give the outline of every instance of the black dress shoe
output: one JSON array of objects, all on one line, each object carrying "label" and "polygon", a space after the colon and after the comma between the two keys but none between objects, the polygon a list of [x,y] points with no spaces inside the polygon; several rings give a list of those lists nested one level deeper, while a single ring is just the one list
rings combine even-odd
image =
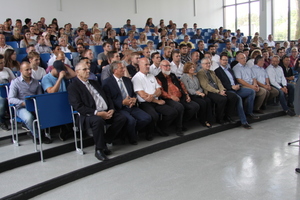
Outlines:
[{"label": "black dress shoe", "polygon": [[111,155],[112,153],[112,151],[106,148],[107,149],[103,149],[104,154],[107,155]]},{"label": "black dress shoe", "polygon": [[300,168],[296,168],[295,171],[298,173],[300,173]]},{"label": "black dress shoe", "polygon": [[187,131],[188,129],[184,126],[182,126],[182,131]]},{"label": "black dress shoe", "polygon": [[176,133],[176,135],[181,137],[185,135],[184,134],[181,130],[177,130]]},{"label": "black dress shoe", "polygon": [[7,122],[2,122],[4,123],[0,123],[0,127],[4,130],[8,131],[12,129],[9,127],[8,126],[6,123]]},{"label": "black dress shoe", "polygon": [[247,122],[246,124],[242,124],[242,127],[246,129],[252,129],[252,128]]},{"label": "black dress shoe", "polygon": [[230,124],[235,124],[237,122],[230,117],[231,116],[227,116],[226,119]]},{"label": "black dress shoe", "polygon": [[146,139],[148,141],[152,141],[153,140],[153,136],[152,133],[148,133],[146,132],[145,140]]},{"label": "black dress shoe", "polygon": [[172,132],[166,129],[162,130],[161,129],[161,134],[158,135],[165,137],[170,135],[171,133],[172,135]]},{"label": "black dress shoe", "polygon": [[229,123],[224,121],[224,120],[219,120],[216,122],[222,125],[227,125]]},{"label": "black dress shoe", "polygon": [[265,113],[261,110],[255,110],[252,112],[259,114],[263,114]]},{"label": "black dress shoe", "polygon": [[107,156],[105,154],[103,150],[96,150],[95,153],[95,157],[99,160],[104,161],[109,160]]},{"label": "black dress shoe", "polygon": [[247,114],[247,117],[251,118],[249,119],[254,119],[255,120],[260,118],[261,117],[254,115],[253,113],[251,114]]},{"label": "black dress shoe", "polygon": [[266,110],[266,105],[262,105],[260,109],[262,110]]},{"label": "black dress shoe", "polygon": [[132,140],[128,142],[132,145],[137,145],[139,143],[137,142],[138,141]]},{"label": "black dress shoe", "polygon": [[291,116],[291,117],[296,115],[294,111],[290,109],[286,111],[286,114],[290,116]]}]

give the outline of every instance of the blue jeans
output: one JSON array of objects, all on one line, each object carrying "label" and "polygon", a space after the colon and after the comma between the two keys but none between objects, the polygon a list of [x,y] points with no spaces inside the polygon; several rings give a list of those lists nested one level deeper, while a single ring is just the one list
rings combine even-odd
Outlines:
[{"label": "blue jeans", "polygon": [[281,105],[281,107],[282,107],[284,111],[286,111],[290,108],[287,106],[286,95],[281,89],[276,88],[279,92],[279,101]]},{"label": "blue jeans", "polygon": [[241,98],[247,98],[247,107],[246,114],[252,114],[253,112],[253,106],[255,97],[255,93],[256,94],[254,90],[249,88],[239,88],[241,89],[237,91],[231,90],[227,92],[230,92],[235,93],[238,99],[237,102],[237,108],[238,114],[242,124],[244,124],[248,123],[246,117],[243,106],[243,99]]},{"label": "blue jeans", "polygon": [[[27,110],[27,109],[23,107],[24,108],[21,108],[17,109],[17,116],[25,123],[26,127],[30,130],[32,135],[33,135],[33,122],[35,118],[32,113]],[[39,137],[38,134],[37,129],[36,131],[36,135],[37,139]]]},{"label": "blue jeans", "polygon": [[7,105],[7,101],[6,98],[4,98],[0,97],[0,123],[3,123],[4,121],[4,116]]}]

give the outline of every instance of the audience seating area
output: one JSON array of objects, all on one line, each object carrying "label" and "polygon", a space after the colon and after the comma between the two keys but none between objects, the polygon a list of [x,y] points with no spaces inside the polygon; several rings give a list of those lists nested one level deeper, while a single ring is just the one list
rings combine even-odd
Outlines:
[{"label": "audience seating area", "polygon": [[[93,152],[93,139],[88,134],[83,135],[81,127],[77,127],[75,122],[78,117],[80,121],[80,114],[71,107],[68,100],[68,92],[57,92],[59,93],[44,94],[26,97],[26,107],[28,111],[35,113],[36,117],[33,125],[37,127],[38,133],[34,133],[34,148],[32,148],[32,143],[27,136],[27,132],[21,131],[20,125],[21,121],[14,115],[15,111],[13,105],[9,105],[11,129],[11,133],[4,131],[0,131],[0,150],[4,148],[6,152],[13,151],[11,156],[5,155],[0,161],[0,173],[5,173],[11,170],[17,170],[35,163],[46,160],[46,163],[40,163],[41,167],[47,167],[48,162],[52,162],[53,158],[61,157],[65,155],[78,158],[77,155],[69,153],[75,150],[78,154],[83,155],[85,151],[89,157]],[[84,160],[85,155],[80,158],[78,162],[85,163],[78,169],[72,169],[64,174],[60,174],[50,178],[43,180],[39,184],[31,186],[8,196],[8,198],[31,198],[39,194],[97,172],[119,164],[172,146],[220,132],[228,129],[237,127],[241,125],[236,115],[237,124],[227,124],[222,126],[215,123],[213,129],[207,129],[200,127],[199,123],[194,120],[188,122],[189,130],[184,137],[180,137],[172,136],[168,138],[155,137],[154,141],[149,142],[144,141],[141,133],[140,138],[143,142],[141,147],[130,148],[127,152],[118,154],[107,162],[92,162]],[[57,138],[55,126],[73,123],[73,130],[74,136],[65,142],[62,142]],[[250,119],[250,123],[284,115],[285,114],[278,105],[266,110],[265,114],[260,115],[260,119],[255,121]],[[209,41],[214,31],[214,28],[202,28],[201,33],[202,39],[190,39],[196,48],[199,40],[204,40],[206,49],[210,45]],[[12,46],[16,52],[16,60],[21,62],[23,58],[27,56],[26,48],[20,48],[18,42],[14,41],[9,41],[9,37],[6,37],[6,44]],[[54,144],[43,146],[41,140],[41,133],[43,129],[54,138]],[[98,54],[104,52],[103,45],[87,46],[85,47],[93,50],[95,60]],[[9,84],[0,84],[0,91],[1,97],[6,98],[9,88]],[[124,144],[114,143],[109,147],[120,153],[120,149],[129,149]],[[39,54],[43,62],[46,65],[51,57],[51,53]],[[153,41],[155,46],[160,42],[159,36],[148,36],[147,39]],[[78,52],[65,53],[66,57],[72,62],[74,57],[78,56]],[[222,52],[225,47],[225,43],[219,43],[217,52]],[[116,36],[120,43],[124,42],[127,36]],[[189,28],[186,33],[191,37],[194,35],[193,29]],[[119,34],[121,28],[112,28]],[[137,28],[137,32],[143,32],[144,28]],[[39,147],[36,138],[36,134],[39,135]],[[247,36],[249,44],[252,38],[251,36]],[[184,40],[176,39],[178,44]],[[178,36],[181,32],[181,28],[178,28]],[[73,41],[71,45],[76,48],[76,46]],[[16,146],[11,145],[11,140]],[[142,49],[147,45],[141,45]],[[127,33],[131,29],[126,29]],[[136,40],[140,37],[135,36]],[[75,27],[72,31],[76,31]],[[18,72],[17,76],[21,75]],[[153,32],[155,30],[149,29]],[[238,43],[242,41],[238,40]]]}]

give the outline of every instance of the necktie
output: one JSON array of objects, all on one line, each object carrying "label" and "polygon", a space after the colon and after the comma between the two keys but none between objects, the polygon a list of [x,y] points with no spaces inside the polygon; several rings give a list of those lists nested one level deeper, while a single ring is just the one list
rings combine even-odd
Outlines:
[{"label": "necktie", "polygon": [[123,83],[122,79],[119,79],[118,82],[119,82],[119,86],[121,91],[122,98],[125,99],[127,96],[127,94],[123,85]]},{"label": "necktie", "polygon": [[98,111],[102,111],[107,110],[107,106],[104,100],[100,95],[93,87],[88,81],[87,84],[87,88],[91,94],[96,104],[96,107]]},{"label": "necktie", "polygon": [[206,74],[208,78],[209,82],[210,85],[216,89],[218,89],[218,87],[214,80],[213,80],[209,71],[207,71]]}]

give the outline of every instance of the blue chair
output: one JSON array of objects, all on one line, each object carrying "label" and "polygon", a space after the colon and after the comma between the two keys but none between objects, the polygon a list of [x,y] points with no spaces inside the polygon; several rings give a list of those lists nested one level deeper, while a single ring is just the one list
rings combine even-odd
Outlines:
[{"label": "blue chair", "polygon": [[11,46],[11,47],[15,49],[20,47],[19,46],[19,45],[17,41],[8,41],[10,42],[6,42],[6,44]]},{"label": "blue chair", "polygon": [[25,58],[27,56],[27,52],[26,54],[17,54],[16,59],[18,61],[21,63],[24,57]]},{"label": "blue chair", "polygon": [[47,65],[48,62],[50,58],[50,53],[43,53],[45,54],[40,54],[40,58],[41,58],[45,65]]},{"label": "blue chair", "polygon": [[[30,96],[26,97],[26,107],[28,111],[34,111],[36,115],[36,118],[33,123],[34,131],[38,130],[39,139],[40,145],[40,153],[41,161],[44,161],[43,157],[43,153],[41,137],[41,129],[44,129],[52,127],[66,124],[73,123],[74,128],[76,123],[73,121],[74,117],[73,116],[73,112],[68,100],[68,92],[58,92],[56,93],[50,93]],[[75,143],[77,153],[83,154],[82,147],[82,135],[80,135],[81,141],[81,146],[80,150],[77,146],[77,141],[75,127],[74,129]],[[38,151],[36,141],[36,133],[34,133],[35,150]],[[52,104],[54,106],[48,106]]]},{"label": "blue chair", "polygon": [[[20,118],[15,115],[16,111],[16,108],[14,104],[9,104],[9,108],[10,120],[11,127],[12,141],[15,146],[19,146],[20,145],[18,139],[18,130],[17,123],[19,123],[23,122]],[[9,87],[10,84],[8,83],[4,84],[0,84],[0,94],[2,98],[6,98],[8,97]]]},{"label": "blue chair", "polygon": [[71,52],[69,53],[65,53],[65,57],[67,57],[71,62],[72,58],[72,53]]},{"label": "blue chair", "polygon": [[139,46],[143,49],[148,46],[146,45],[141,45]]},{"label": "blue chair", "polygon": [[94,58],[97,58],[98,54],[102,52],[104,52],[103,47],[102,45],[99,45],[95,46],[91,46],[88,48],[92,50],[94,54]]},{"label": "blue chair", "polygon": [[129,36],[118,36],[118,38],[117,38],[120,42],[121,43],[125,42],[123,41]]},{"label": "blue chair", "polygon": [[17,48],[13,50],[17,51],[16,52],[16,54],[27,54],[26,49],[27,48]]}]

